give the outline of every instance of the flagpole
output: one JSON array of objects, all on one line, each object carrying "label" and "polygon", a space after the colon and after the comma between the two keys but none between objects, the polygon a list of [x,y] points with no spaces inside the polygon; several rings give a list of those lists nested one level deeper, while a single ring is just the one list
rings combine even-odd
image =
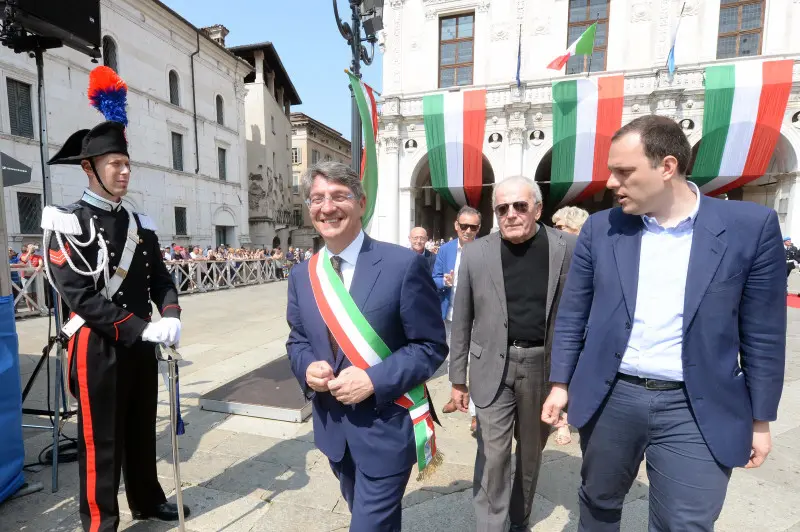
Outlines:
[{"label": "flagpole", "polygon": [[[344,72],[353,76],[356,77],[349,69],[344,69]],[[379,96],[382,96],[382,94],[374,89],[375,88],[369,87],[372,88],[373,93]]]},{"label": "flagpole", "polygon": [[596,13],[596,18],[594,23],[595,27],[595,34],[593,38],[592,47],[592,52],[589,56],[587,72],[587,79],[591,72],[591,66],[593,57],[596,38],[597,25],[599,20],[599,10]]}]

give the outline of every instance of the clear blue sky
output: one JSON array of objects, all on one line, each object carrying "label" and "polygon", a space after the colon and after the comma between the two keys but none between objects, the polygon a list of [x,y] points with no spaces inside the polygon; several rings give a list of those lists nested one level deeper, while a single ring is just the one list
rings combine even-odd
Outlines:
[{"label": "clear blue sky", "polygon": [[[350,67],[350,49],[337,30],[331,0],[229,0],[221,2],[209,0],[161,0],[198,28],[222,23],[230,32],[226,39],[226,45],[235,46],[268,41],[273,43],[303,103],[292,109],[306,114],[341,132],[345,138],[350,138],[350,93],[344,69]],[[382,68],[382,56],[376,45],[376,60],[369,66],[362,65],[363,80],[381,92]],[[347,0],[338,0],[340,16],[349,20],[350,14]]]}]

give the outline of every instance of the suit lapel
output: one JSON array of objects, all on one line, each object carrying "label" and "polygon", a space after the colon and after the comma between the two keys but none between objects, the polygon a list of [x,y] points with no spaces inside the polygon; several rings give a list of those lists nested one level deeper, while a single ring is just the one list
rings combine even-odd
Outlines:
[{"label": "suit lapel", "polygon": [[549,273],[546,308],[546,319],[549,319],[553,301],[560,277],[566,250],[566,245],[562,237],[559,232],[550,229],[541,224],[540,230],[544,230],[547,236],[549,252]]},{"label": "suit lapel", "polygon": [[712,203],[701,197],[701,205],[695,222],[685,289],[683,327],[684,334],[692,321],[699,307],[703,297],[719,266],[726,250],[728,244],[720,237],[725,231],[725,225],[713,210]]},{"label": "suit lapel", "polygon": [[501,242],[500,233],[498,232],[491,235],[484,240],[484,246],[483,250],[486,264],[488,265],[489,274],[495,287],[500,302],[504,317],[507,318],[507,310],[501,254]]},{"label": "suit lapel", "polygon": [[624,215],[625,217],[621,223],[625,224],[613,236],[613,249],[624,300],[629,318],[632,322],[635,309],[638,284],[642,229],[643,223],[639,217]]},{"label": "suit lapel", "polygon": [[[365,235],[361,250],[358,257],[349,292],[359,310],[363,311],[371,293],[376,283],[381,272],[380,263],[382,258],[373,241],[369,236]],[[335,358],[336,362],[334,370],[337,375],[346,357],[340,348],[339,352]]]},{"label": "suit lapel", "polygon": [[376,248],[374,242],[370,237],[365,235],[364,242],[357,261],[350,289],[350,293],[359,310],[363,310],[366,303],[376,283],[381,271],[379,264],[382,258]]}]

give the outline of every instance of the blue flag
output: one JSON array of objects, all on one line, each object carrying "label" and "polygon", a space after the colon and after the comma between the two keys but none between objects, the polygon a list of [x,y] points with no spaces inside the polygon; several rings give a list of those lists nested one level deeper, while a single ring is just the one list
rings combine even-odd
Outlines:
[{"label": "blue flag", "polygon": [[668,77],[670,81],[673,79],[676,68],[675,61],[675,48],[678,31],[685,7],[685,2],[680,14],[677,22],[673,30],[671,38],[671,44],[670,49],[667,60]]}]

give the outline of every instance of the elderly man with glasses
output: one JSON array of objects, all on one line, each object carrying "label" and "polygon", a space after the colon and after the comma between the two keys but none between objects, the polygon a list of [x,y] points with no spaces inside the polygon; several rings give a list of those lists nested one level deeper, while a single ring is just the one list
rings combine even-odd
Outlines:
[{"label": "elderly man with glasses", "polygon": [[[576,237],[541,225],[542,198],[539,186],[529,178],[518,176],[506,179],[494,188],[492,203],[500,230],[465,248],[460,263],[452,324],[450,375],[452,398],[459,410],[466,411],[470,397],[476,405],[478,446],[474,482],[474,502],[478,532],[504,532],[509,518],[512,531],[528,530],[543,448],[549,434],[549,427],[540,421],[541,408],[548,392],[550,342],[561,290],[569,268]],[[516,468],[512,483],[510,478],[512,435],[516,437]],[[469,390],[466,382],[469,365]]]}]

